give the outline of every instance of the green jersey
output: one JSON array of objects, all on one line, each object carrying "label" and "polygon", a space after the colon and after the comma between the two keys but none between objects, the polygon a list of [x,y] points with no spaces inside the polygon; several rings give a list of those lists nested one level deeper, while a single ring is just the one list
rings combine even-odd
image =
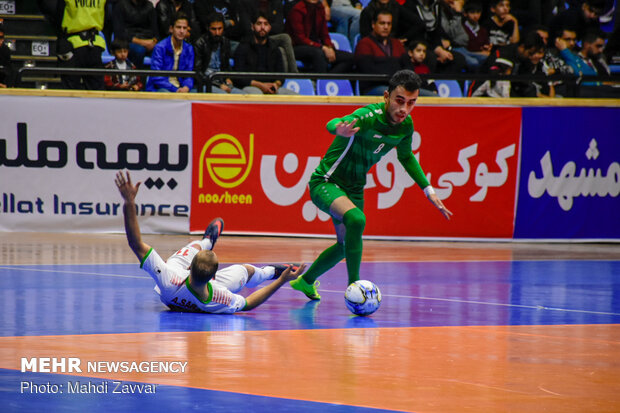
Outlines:
[{"label": "green jersey", "polygon": [[362,191],[366,183],[366,176],[371,167],[392,149],[396,147],[398,159],[405,169],[418,185],[423,189],[429,184],[418,162],[412,152],[413,121],[409,115],[401,124],[392,124],[388,122],[385,112],[385,103],[378,103],[363,107],[344,117],[332,119],[327,125],[328,132],[335,134],[338,123],[345,121],[350,122],[357,118],[355,126],[361,128],[353,137],[336,136],[330,147],[311,177],[311,181],[317,182],[322,181],[335,183],[344,189],[355,191]]}]

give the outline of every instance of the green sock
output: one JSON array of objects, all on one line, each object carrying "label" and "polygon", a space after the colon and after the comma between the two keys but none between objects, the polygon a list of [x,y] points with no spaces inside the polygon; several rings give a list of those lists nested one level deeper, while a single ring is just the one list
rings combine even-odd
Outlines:
[{"label": "green sock", "polygon": [[346,228],[344,248],[348,275],[348,283],[350,284],[358,280],[363,248],[362,236],[366,221],[363,211],[358,208],[354,208],[346,212],[343,217],[343,222]]},{"label": "green sock", "polygon": [[312,264],[308,270],[303,274],[302,278],[309,284],[313,284],[316,280],[319,277],[334,266],[344,258],[344,249],[342,244],[337,243],[324,250]]}]

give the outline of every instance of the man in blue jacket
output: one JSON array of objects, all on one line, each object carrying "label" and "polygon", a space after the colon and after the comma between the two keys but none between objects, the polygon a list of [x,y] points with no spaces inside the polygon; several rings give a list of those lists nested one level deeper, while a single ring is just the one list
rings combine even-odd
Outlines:
[{"label": "man in blue jacket", "polygon": [[[189,25],[189,21],[186,15],[179,13],[176,17],[173,24],[170,29],[171,35],[158,43],[153,50],[151,57],[151,70],[166,70],[193,71],[194,65],[194,49],[190,44],[184,41],[188,32]],[[193,90],[194,82],[193,77],[179,77],[153,76],[148,78],[146,91],[187,93]]]}]

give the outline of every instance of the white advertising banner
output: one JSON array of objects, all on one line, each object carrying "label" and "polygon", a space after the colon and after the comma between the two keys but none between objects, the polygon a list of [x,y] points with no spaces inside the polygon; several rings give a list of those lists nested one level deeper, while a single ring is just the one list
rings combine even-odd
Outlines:
[{"label": "white advertising banner", "polygon": [[117,170],[128,170],[134,181],[142,181],[136,201],[141,229],[143,233],[188,233],[189,227],[191,176],[191,102],[164,100],[89,99],[85,98],[1,96],[0,102],[0,231],[83,232],[123,232],[122,200],[113,181]]}]

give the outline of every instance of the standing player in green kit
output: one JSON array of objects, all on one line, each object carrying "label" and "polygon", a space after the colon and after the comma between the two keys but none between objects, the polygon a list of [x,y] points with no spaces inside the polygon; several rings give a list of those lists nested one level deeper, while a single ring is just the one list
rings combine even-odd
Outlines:
[{"label": "standing player in green kit", "polygon": [[358,280],[362,254],[362,236],[365,225],[363,190],[366,183],[366,175],[372,166],[396,146],[398,160],[431,201],[448,220],[452,214],[435,194],[411,149],[414,129],[410,114],[418,98],[421,80],[412,70],[402,70],[395,73],[390,80],[388,89],[384,95],[385,102],[366,106],[345,117],[332,119],[327,125],[327,130],[336,137],[309,181],[311,199],[317,207],[331,216],[336,230],[337,242],[322,252],[306,272],[290,283],[293,288],[302,292],[310,299],[317,300],[321,298],[316,288],[320,284],[316,279],[346,257],[349,284]]}]

